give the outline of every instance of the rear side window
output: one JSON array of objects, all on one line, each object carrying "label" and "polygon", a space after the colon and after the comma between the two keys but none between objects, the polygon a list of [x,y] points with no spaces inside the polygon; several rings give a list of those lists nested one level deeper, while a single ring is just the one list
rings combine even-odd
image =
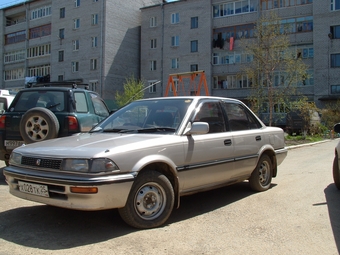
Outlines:
[{"label": "rear side window", "polygon": [[83,92],[75,92],[74,95],[76,103],[76,112],[83,113],[89,112],[88,111],[88,107],[85,95]]},{"label": "rear side window", "polygon": [[229,129],[232,131],[236,131],[253,129],[257,129],[261,127],[261,126],[254,116],[244,107],[240,104],[231,102],[225,102],[222,104],[224,109],[227,114],[228,120]]}]

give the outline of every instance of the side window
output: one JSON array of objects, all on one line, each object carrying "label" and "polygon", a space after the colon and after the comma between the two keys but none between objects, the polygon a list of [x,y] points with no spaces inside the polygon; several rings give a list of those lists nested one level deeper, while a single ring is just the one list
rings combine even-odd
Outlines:
[{"label": "side window", "polygon": [[85,94],[81,92],[75,92],[74,95],[76,103],[76,112],[88,112],[88,108],[86,100]]},{"label": "side window", "polygon": [[204,102],[200,107],[200,111],[196,114],[194,122],[207,122],[209,125],[209,133],[213,133],[224,132],[226,131],[225,124],[221,108],[219,103],[217,102]]},{"label": "side window", "polygon": [[95,95],[93,94],[91,94],[91,98],[94,108],[95,114],[99,115],[100,116],[105,117],[109,116],[109,113],[107,108],[102,100]]},{"label": "side window", "polygon": [[229,129],[232,131],[236,131],[253,129],[257,129],[261,127],[260,123],[253,117],[249,111],[240,104],[231,102],[225,102],[224,104],[223,102],[223,107],[226,113],[227,113]]}]

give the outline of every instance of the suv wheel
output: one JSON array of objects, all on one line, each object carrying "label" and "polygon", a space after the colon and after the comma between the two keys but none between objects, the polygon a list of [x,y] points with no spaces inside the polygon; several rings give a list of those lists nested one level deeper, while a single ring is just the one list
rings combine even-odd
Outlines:
[{"label": "suv wheel", "polygon": [[40,107],[36,107],[27,111],[23,116],[20,123],[20,133],[23,139],[27,144],[41,141],[55,138],[58,136],[59,128],[59,123],[57,118],[52,111],[45,108]]}]

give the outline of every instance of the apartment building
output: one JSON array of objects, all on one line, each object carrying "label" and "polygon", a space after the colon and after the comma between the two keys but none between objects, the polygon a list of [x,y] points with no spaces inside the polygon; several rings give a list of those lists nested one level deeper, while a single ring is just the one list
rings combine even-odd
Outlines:
[{"label": "apartment building", "polygon": [[154,0],[126,0],[122,1],[114,0],[60,0],[56,1],[48,0],[31,0],[23,3],[10,6],[0,10],[0,26],[2,30],[0,54],[3,58],[3,62],[0,66],[1,88],[12,89],[20,89],[24,87],[26,81],[31,79],[26,77],[36,77],[40,80],[53,82],[60,81],[70,81],[89,85],[91,89],[98,92],[106,99],[113,99],[117,90],[122,90],[122,86],[128,76],[140,77],[140,41],[141,7],[154,4]]},{"label": "apartment building", "polygon": [[[157,81],[162,81],[148,89],[146,97],[161,96],[166,93],[168,78],[169,74],[203,70],[206,75],[210,95],[237,98],[246,102],[250,91],[250,83],[246,76],[240,76],[242,65],[252,59],[241,50],[240,38],[253,38],[254,24],[262,12],[275,12],[280,18],[282,23],[288,27],[291,46],[308,66],[308,79],[296,85],[300,94],[306,95],[309,100],[315,102],[321,109],[328,101],[340,99],[340,0],[197,0],[186,0],[155,5],[142,8],[141,75],[151,85]],[[277,73],[277,82],[282,75]],[[275,107],[278,111],[285,108]]]}]

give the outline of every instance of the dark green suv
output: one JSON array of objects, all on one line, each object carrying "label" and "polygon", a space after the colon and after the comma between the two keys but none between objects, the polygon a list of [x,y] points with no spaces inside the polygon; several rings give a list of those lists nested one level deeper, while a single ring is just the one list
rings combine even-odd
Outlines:
[{"label": "dark green suv", "polygon": [[18,92],[9,108],[0,118],[0,160],[4,160],[7,164],[11,153],[13,149],[23,144],[27,144],[55,138],[69,136],[77,133],[89,131],[95,125],[109,115],[109,110],[103,99],[97,93],[85,89],[61,87],[35,87],[23,89]]}]

